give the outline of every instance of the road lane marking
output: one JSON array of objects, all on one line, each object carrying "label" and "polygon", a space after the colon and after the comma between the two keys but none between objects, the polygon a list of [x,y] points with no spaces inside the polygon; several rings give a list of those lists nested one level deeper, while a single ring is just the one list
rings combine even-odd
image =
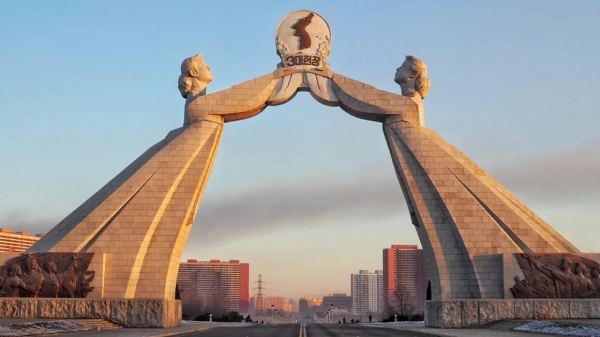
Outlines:
[{"label": "road lane marking", "polygon": [[307,337],[306,332],[306,325],[301,323],[300,326],[300,328],[299,337]]}]

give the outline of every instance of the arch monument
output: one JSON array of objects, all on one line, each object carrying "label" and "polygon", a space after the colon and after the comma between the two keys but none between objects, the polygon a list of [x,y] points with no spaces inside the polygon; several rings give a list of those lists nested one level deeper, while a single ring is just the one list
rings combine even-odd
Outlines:
[{"label": "arch monument", "polygon": [[408,55],[396,72],[395,80],[400,86],[401,94],[387,92],[332,71],[326,61],[332,42],[331,31],[326,21],[316,12],[301,10],[289,14],[282,19],[276,31],[276,49],[281,61],[275,71],[215,93],[206,94],[213,75],[200,54],[183,60],[178,85],[185,102],[184,123],[150,148],[58,224],[30,249],[30,253],[94,253],[89,269],[94,269],[93,291],[82,301],[93,302],[84,305],[74,300],[69,307],[73,315],[101,316],[131,327],[153,326],[168,327],[179,325],[181,306],[175,297],[178,266],[216,156],[220,140],[226,124],[255,116],[270,106],[285,104],[301,91],[307,92],[322,104],[340,108],[351,116],[382,125],[383,133],[411,218],[425,252],[430,277],[432,298],[426,305],[426,325],[440,327],[477,326],[491,321],[512,318],[527,318],[544,314],[570,317],[574,311],[582,317],[592,312],[587,302],[562,296],[536,297],[535,287],[514,277],[556,284],[558,273],[566,270],[553,261],[568,255],[583,258],[588,265],[593,265],[579,250],[458,149],[447,142],[436,132],[425,127],[423,101],[429,88],[426,64],[418,58]]}]

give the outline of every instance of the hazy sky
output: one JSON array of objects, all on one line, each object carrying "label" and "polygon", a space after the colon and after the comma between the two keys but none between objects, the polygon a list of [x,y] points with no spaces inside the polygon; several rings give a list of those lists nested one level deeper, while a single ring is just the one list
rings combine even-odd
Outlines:
[{"label": "hazy sky", "polygon": [[[214,79],[207,91],[214,92],[273,71],[278,63],[274,35],[277,24],[286,13],[299,9],[315,10],[328,21],[332,31],[331,68],[336,72],[392,92],[400,92],[392,77],[406,55],[412,54],[426,61],[432,86],[425,103],[425,123],[487,170],[582,251],[599,251],[600,233],[600,66],[599,61],[600,1],[336,1],[303,1],[300,6],[280,1],[179,1],[175,2],[123,1],[0,2],[0,161],[0,227],[45,233],[153,144],[182,123],[184,101],[176,88],[181,60],[200,52],[213,71]],[[250,263],[252,282],[262,273],[267,295],[320,297],[331,292],[350,292],[350,274],[361,269],[382,269],[382,249],[393,244],[418,244],[418,238],[407,213],[380,124],[357,119],[336,108],[323,106],[306,93],[300,93],[288,104],[269,108],[252,119],[226,124],[219,152],[183,259],[237,259]]]}]

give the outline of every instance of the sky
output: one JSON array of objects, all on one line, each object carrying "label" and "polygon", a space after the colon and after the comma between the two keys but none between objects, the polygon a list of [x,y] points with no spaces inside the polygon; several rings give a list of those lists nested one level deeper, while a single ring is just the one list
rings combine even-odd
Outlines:
[{"label": "sky", "polygon": [[[394,93],[401,93],[392,76],[406,55],[414,55],[426,61],[432,88],[424,102],[426,125],[468,155],[583,252],[599,252],[600,221],[600,75],[598,33],[600,29],[600,2],[596,1],[466,1],[303,1],[301,6],[281,1],[196,1],[157,2],[135,1],[84,1],[38,2],[4,1],[0,3],[0,189],[0,227],[45,233],[153,144],[182,124],[184,101],[176,88],[182,59],[201,53],[215,76],[207,91],[212,93],[274,71],[278,62],[274,40],[277,24],[287,13],[300,9],[314,10],[328,21],[332,31],[331,53],[327,60],[334,72]],[[236,259],[250,263],[252,288],[261,273],[266,296],[321,297],[330,293],[350,293],[350,273],[382,269],[382,249],[395,244],[420,244],[409,217],[380,124],[354,118],[338,108],[323,106],[306,93],[299,93],[291,102],[267,109],[251,119],[226,124],[214,167],[182,259]]]}]

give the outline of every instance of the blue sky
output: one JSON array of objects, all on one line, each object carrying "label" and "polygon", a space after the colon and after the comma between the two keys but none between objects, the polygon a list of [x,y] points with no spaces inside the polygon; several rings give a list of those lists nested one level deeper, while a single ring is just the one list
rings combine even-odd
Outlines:
[{"label": "blue sky", "polygon": [[[215,75],[207,91],[214,92],[273,71],[279,61],[275,50],[274,31],[285,13],[306,8],[323,15],[332,29],[331,69],[336,72],[389,91],[400,92],[392,77],[406,54],[416,55],[426,61],[433,86],[425,102],[425,124],[462,150],[583,251],[598,251],[600,194],[600,77],[598,33],[600,29],[600,1],[533,1],[303,1],[301,7],[279,1],[180,1],[176,2],[120,1],[86,2],[81,1],[41,2],[4,1],[0,5],[0,118],[0,187],[0,227],[45,233],[150,146],[182,123],[184,102],[176,88],[182,59],[201,52]],[[303,92],[283,106],[271,107],[252,119],[227,124],[211,177],[183,259],[238,259],[250,263],[252,280],[262,273],[268,295],[319,297],[331,292],[349,292],[349,274],[360,269],[381,269],[382,249],[400,243],[417,243],[379,124],[355,119],[338,108],[325,107]]]}]

